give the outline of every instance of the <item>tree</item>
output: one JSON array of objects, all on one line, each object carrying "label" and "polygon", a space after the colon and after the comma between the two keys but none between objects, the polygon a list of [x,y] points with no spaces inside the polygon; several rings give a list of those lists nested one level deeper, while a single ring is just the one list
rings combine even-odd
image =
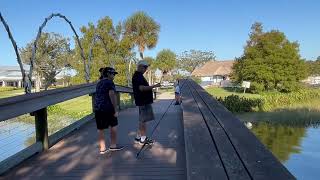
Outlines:
[{"label": "tree", "polygon": [[199,67],[205,64],[206,62],[215,60],[215,57],[214,52],[210,51],[192,50],[194,49],[188,51],[184,51],[178,58],[179,62],[179,68],[187,71],[191,73],[198,67]]},{"label": "tree", "polygon": [[309,71],[309,75],[312,76],[319,76],[320,74],[320,57],[318,57],[316,61],[307,61],[307,63]]},{"label": "tree", "polygon": [[233,67],[232,79],[237,82],[247,81],[251,81],[252,90],[258,92],[268,90],[277,90],[281,92],[288,92],[296,90],[299,86],[299,82],[307,76],[307,69],[305,61],[299,56],[299,44],[296,42],[291,42],[286,38],[285,34],[277,30],[272,30],[268,32],[263,32],[262,23],[255,23],[252,27],[247,44],[244,49],[244,54],[239,58],[237,58]]},{"label": "tree", "polygon": [[[128,85],[128,78],[133,71],[128,71],[134,68],[132,65],[129,69],[129,61],[133,59],[134,53],[132,52],[133,46],[133,42],[130,37],[125,34],[125,31],[121,22],[114,26],[112,19],[109,17],[104,17],[98,21],[97,25],[90,23],[86,26],[81,27],[81,32],[83,33],[83,37],[80,40],[83,47],[84,53],[87,58],[89,56],[90,48],[93,47],[92,54],[90,69],[90,77],[91,81],[95,81],[100,77],[99,69],[102,67],[110,66],[114,65],[115,69],[119,72],[115,79],[115,83],[123,85]],[[83,64],[80,60],[80,51],[78,46],[76,45],[75,51],[76,55],[71,65],[77,71],[77,75],[72,79],[73,83],[79,84],[84,82],[83,75]],[[92,41],[95,36],[101,37],[92,45]]]},{"label": "tree", "polygon": [[156,62],[154,58],[150,57],[144,57],[144,60],[146,60],[150,66],[149,66],[147,71],[146,73],[148,77],[149,84],[153,84],[155,76],[154,74],[157,69]]},{"label": "tree", "polygon": [[164,49],[158,53],[156,57],[156,61],[155,64],[157,68],[161,70],[164,75],[166,74],[175,68],[176,64],[176,54],[170,50],[168,49]]},{"label": "tree", "polygon": [[140,54],[140,58],[143,59],[143,54],[146,48],[151,49],[155,47],[157,43],[158,39],[158,35],[160,30],[160,25],[156,22],[148,15],[144,12],[140,11],[135,13],[125,21],[125,29],[126,35],[130,36],[134,43],[138,48],[138,50]]},{"label": "tree", "polygon": [[[65,38],[59,34],[53,33],[43,33],[40,38],[38,42],[38,48],[36,56],[36,60],[34,64],[34,69],[37,75],[37,79],[41,81],[42,77],[44,79],[44,83],[45,91],[52,84],[56,81],[55,76],[58,74],[67,66],[69,65],[70,59],[70,48],[69,39]],[[29,42],[25,48],[21,48],[20,51],[22,58],[23,62],[30,65],[30,60],[32,53],[33,42]],[[40,89],[39,83],[36,82],[37,86],[36,90],[39,91]]]}]

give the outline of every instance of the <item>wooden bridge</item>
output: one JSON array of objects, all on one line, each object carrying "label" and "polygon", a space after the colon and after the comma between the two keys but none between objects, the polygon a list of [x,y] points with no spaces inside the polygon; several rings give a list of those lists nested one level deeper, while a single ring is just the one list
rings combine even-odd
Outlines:
[{"label": "wooden bridge", "polygon": [[[90,94],[94,96],[96,83],[88,84],[8,98],[0,100],[0,122],[31,112],[35,117],[36,127],[36,143],[0,163],[1,179],[126,179],[159,179],[194,179],[199,180],[210,179],[260,179],[273,180],[296,179],[261,143],[237,118],[192,80],[182,80],[180,85],[182,89],[182,106],[174,106],[172,98],[160,96],[153,105],[157,120],[148,125],[151,130],[160,118],[164,117],[155,132],[153,137],[157,142],[150,148],[146,149],[138,160],[135,155],[141,146],[133,142],[137,125],[138,113],[136,108],[129,108],[121,110],[119,117],[118,136],[119,143],[126,146],[123,151],[109,153],[104,155],[98,154],[97,135],[93,114],[89,115],[52,135],[48,137],[47,107],[80,96]],[[120,98],[120,93],[127,93],[132,94],[132,88],[116,86]]]}]

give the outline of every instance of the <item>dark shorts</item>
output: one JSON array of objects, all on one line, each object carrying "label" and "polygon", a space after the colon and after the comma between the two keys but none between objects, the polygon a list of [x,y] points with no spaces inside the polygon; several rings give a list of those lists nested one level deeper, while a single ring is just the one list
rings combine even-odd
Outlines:
[{"label": "dark shorts", "polygon": [[95,112],[95,117],[97,128],[97,129],[101,130],[106,129],[110,126],[111,127],[117,126],[118,125],[118,121],[116,117],[114,117],[114,113],[112,112],[96,111]]},{"label": "dark shorts", "polygon": [[151,104],[147,104],[149,105],[139,106],[139,121],[142,122],[146,122],[151,121],[155,119],[154,116],[154,114],[153,109]]},{"label": "dark shorts", "polygon": [[180,93],[176,92],[175,93],[176,96],[180,96]]}]

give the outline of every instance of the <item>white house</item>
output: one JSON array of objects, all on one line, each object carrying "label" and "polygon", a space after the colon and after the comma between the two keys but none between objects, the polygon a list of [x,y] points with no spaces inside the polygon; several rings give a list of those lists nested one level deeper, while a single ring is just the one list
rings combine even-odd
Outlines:
[{"label": "white house", "polygon": [[[0,66],[0,86],[3,87],[9,86],[14,87],[22,87],[22,75],[19,66]],[[28,71],[29,67],[30,66],[24,65],[24,70],[25,68],[27,75],[29,71],[29,69]],[[33,79],[34,81],[34,78]]]},{"label": "white house", "polygon": [[[22,75],[19,66],[0,66],[0,87],[5,87],[9,86],[14,87],[22,87]],[[57,80],[63,79],[64,76],[68,75],[72,76],[75,74],[72,72],[67,71],[69,70],[64,70],[60,72],[56,77]],[[24,65],[24,68],[27,75],[29,72],[29,68],[31,68],[27,65]],[[32,79],[32,84],[34,85],[35,80],[35,76],[33,76]]]},{"label": "white house", "polygon": [[221,85],[221,82],[224,80],[228,81],[229,79],[229,77],[232,71],[232,68],[234,61],[210,61],[206,63],[201,67],[197,68],[192,72],[192,76],[200,77],[202,82],[202,85]]},{"label": "white house", "polygon": [[313,86],[317,86],[320,85],[320,76],[309,76],[307,79],[303,80],[303,82],[309,84]]}]

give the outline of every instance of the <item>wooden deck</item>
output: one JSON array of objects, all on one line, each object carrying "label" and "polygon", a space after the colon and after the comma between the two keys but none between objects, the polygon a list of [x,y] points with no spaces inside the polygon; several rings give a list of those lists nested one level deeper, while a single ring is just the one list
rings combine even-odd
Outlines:
[{"label": "wooden deck", "polygon": [[[186,179],[185,155],[181,109],[180,106],[175,106],[171,104],[173,100],[163,99],[154,103],[154,109],[156,116],[156,121],[149,124],[149,129],[153,128],[155,124],[164,113],[170,104],[169,109],[161,123],[154,134],[154,138],[156,142],[151,149],[147,149],[141,154],[139,159],[136,159],[136,154],[141,145],[134,144],[135,133],[137,126],[138,113],[136,108],[132,108],[121,111],[119,118],[118,134],[119,143],[126,146],[124,150],[101,155],[98,152],[97,137],[97,133],[94,120],[73,133],[52,147],[46,152],[42,153],[31,158],[12,170],[0,178],[9,179],[69,179],[122,179],[126,180],[133,179],[157,180],[170,179]],[[105,135],[109,138],[108,129]]]}]

